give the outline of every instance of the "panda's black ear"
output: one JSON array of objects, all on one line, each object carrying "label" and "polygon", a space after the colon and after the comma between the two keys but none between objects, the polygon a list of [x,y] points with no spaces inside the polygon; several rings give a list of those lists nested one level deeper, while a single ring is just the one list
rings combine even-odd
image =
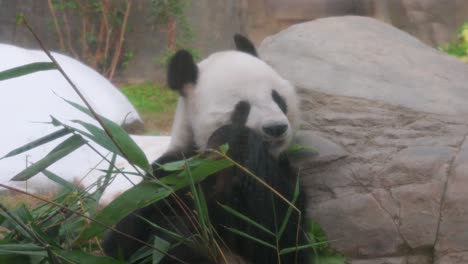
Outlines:
[{"label": "panda's black ear", "polygon": [[242,35],[238,34],[236,34],[234,35],[234,39],[235,45],[237,50],[243,52],[250,54],[256,57],[258,57],[258,55],[255,47],[251,41],[247,38]]},{"label": "panda's black ear", "polygon": [[188,84],[196,84],[198,77],[198,68],[192,56],[188,51],[184,50],[178,50],[173,56],[170,60],[168,67],[167,78],[168,86],[172,89],[177,91],[183,95],[183,88]]}]

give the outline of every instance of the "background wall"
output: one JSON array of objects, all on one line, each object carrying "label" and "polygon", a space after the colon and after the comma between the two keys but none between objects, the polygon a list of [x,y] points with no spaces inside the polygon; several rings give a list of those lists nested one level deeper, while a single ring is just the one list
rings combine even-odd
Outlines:
[{"label": "background wall", "polygon": [[[248,35],[258,44],[265,37],[287,27],[292,24],[328,16],[355,15],[370,16],[389,23],[414,35],[429,45],[434,46],[446,43],[456,38],[456,30],[463,22],[468,21],[468,1],[462,0],[443,1],[439,0],[195,0],[187,11],[187,17],[194,30],[195,38],[193,46],[202,57],[214,51],[232,47],[232,33],[240,32]],[[116,79],[117,82],[139,82],[147,80],[160,80],[164,78],[161,67],[155,60],[164,53],[167,41],[166,34],[154,26],[145,14],[149,12],[149,1],[133,1],[132,12],[130,16],[125,49],[132,51],[134,55],[125,69],[120,70]],[[58,43],[46,1],[28,0],[0,0],[0,42],[26,47],[38,47],[35,42],[23,26],[16,25],[15,20],[18,14],[24,14],[51,50],[58,50]]]},{"label": "background wall", "polygon": [[[127,67],[120,70],[116,79],[117,82],[141,82],[147,80],[160,80],[163,76],[160,64],[156,61],[166,52],[167,37],[162,28],[155,27],[154,23],[150,20],[150,1],[133,1],[132,10],[128,22],[125,48],[134,54]],[[232,46],[232,33],[243,31],[241,2],[237,0],[197,0],[192,2],[186,13],[187,18],[193,29],[195,37],[193,47],[203,56],[217,50],[225,49]],[[23,14],[43,40],[48,48],[54,50],[59,50],[58,40],[56,36],[49,9],[46,1],[28,0],[0,0],[0,43],[7,43],[30,48],[38,48],[39,46],[24,26],[19,25],[15,22],[17,15]],[[80,26],[78,21],[70,21],[71,28]],[[76,31],[77,41],[79,36]]]},{"label": "background wall", "polygon": [[456,37],[456,28],[468,20],[468,1],[460,0],[443,1],[439,0],[287,0],[244,0],[244,9],[247,14],[247,30],[258,42],[266,36],[274,33],[281,29],[285,28],[291,24],[323,17],[332,16],[356,15],[373,17],[393,25],[416,36],[424,42],[432,46],[444,44]]}]

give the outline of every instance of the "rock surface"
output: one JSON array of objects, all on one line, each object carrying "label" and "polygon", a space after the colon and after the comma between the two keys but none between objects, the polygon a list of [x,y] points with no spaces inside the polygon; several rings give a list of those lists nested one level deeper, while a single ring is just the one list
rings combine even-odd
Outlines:
[{"label": "rock surface", "polygon": [[[442,114],[468,114],[468,105],[465,100],[468,96],[468,89],[464,89],[468,81],[468,76],[463,62],[426,46],[415,38],[388,25],[369,18],[351,17],[321,19],[311,22],[297,25],[279,33],[273,38],[267,38],[262,45],[262,53],[267,61],[273,65],[288,79],[294,81],[296,85],[335,95],[356,97],[408,107],[418,111]],[[297,59],[283,63],[286,56]],[[289,41],[279,41],[285,38]]]},{"label": "rock surface", "polygon": [[300,167],[310,204],[308,214],[324,228],[334,248],[346,255],[351,263],[360,264],[408,263],[427,264],[465,263],[468,258],[468,166],[468,143],[466,139],[468,132],[468,66],[420,42],[406,33],[373,19],[360,17],[343,17],[322,19],[293,26],[265,40],[260,47],[260,55],[286,78],[296,85],[302,99],[303,121],[301,138],[310,138],[302,142],[316,142],[324,149],[317,155],[299,159],[296,165]]}]

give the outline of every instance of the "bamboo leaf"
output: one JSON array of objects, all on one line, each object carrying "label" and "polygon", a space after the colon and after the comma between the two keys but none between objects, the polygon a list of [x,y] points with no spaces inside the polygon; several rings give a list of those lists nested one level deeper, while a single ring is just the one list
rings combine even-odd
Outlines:
[{"label": "bamboo leaf", "polygon": [[206,202],[203,206],[202,203],[202,199],[204,203],[205,202],[204,195],[202,191],[198,192],[195,182],[192,175],[190,167],[187,165],[185,171],[190,181],[190,186],[195,204],[195,208],[197,213],[198,222],[203,233],[205,239],[208,240],[208,234],[207,230],[208,230],[206,223],[206,218],[208,212],[202,208],[206,208]]},{"label": "bamboo leaf", "polygon": [[67,129],[68,128],[64,128],[50,134],[35,140],[20,147],[15,149],[16,150],[11,151],[4,156],[4,157],[0,158],[0,160],[9,157],[17,155],[34,148],[52,141],[56,139],[71,133],[71,130]]},{"label": "bamboo leaf", "polygon": [[61,143],[50,152],[42,159],[38,161],[19,173],[10,180],[14,181],[25,181],[39,173],[51,165],[74,151],[86,143],[84,139],[79,135],[73,135],[63,142]]},{"label": "bamboo leaf", "polygon": [[128,190],[114,200],[107,206],[99,212],[95,218],[100,224],[93,222],[84,229],[75,243],[81,243],[86,241],[102,232],[106,229],[106,226],[111,226],[117,223],[127,215],[136,210],[163,199],[169,196],[172,191],[164,187],[159,183],[152,181],[144,182]]},{"label": "bamboo leaf", "polygon": [[165,163],[166,164],[157,164],[165,171],[179,171],[184,169],[188,167],[191,168],[198,166],[202,163],[206,161],[198,156],[194,156],[196,157],[193,157],[177,161]]},{"label": "bamboo leaf", "polygon": [[[51,117],[51,121],[50,123],[55,126],[62,126],[65,128],[82,135],[91,140],[91,141],[100,145],[104,148],[114,153],[120,154],[120,153],[108,136],[105,133],[102,129],[90,124],[90,129],[91,129],[97,133],[96,135],[91,134],[87,132],[84,130],[76,128],[72,126],[70,126],[64,123],[52,116]],[[82,121],[76,121],[76,120],[73,122],[78,123]]]},{"label": "bamboo leaf", "polygon": [[220,146],[219,149],[221,152],[222,153],[225,155],[226,155],[229,149],[229,145],[228,144],[224,144]]},{"label": "bamboo leaf", "polygon": [[294,154],[298,152],[306,151],[311,153],[314,154],[314,153],[317,154],[319,153],[319,150],[316,148],[309,146],[305,146],[297,144],[293,145],[287,149],[287,153],[290,154]]},{"label": "bamboo leaf", "polygon": [[[279,231],[278,232],[278,239],[280,239],[285,230],[288,223],[293,210],[293,209],[290,205],[287,210],[283,221]],[[299,177],[297,177],[296,182],[295,189],[291,203],[294,204],[295,204],[299,196],[300,192],[300,181]]]},{"label": "bamboo leaf", "polygon": [[241,236],[249,239],[260,244],[268,247],[274,249],[276,249],[277,248],[273,245],[269,243],[252,236],[251,235],[241,231],[240,230],[228,227],[225,227],[225,228],[233,233],[234,233]]},{"label": "bamboo leaf", "polygon": [[[221,170],[233,165],[233,163],[228,160],[224,159],[218,160],[204,159],[196,159],[189,162],[189,164],[192,162],[198,165],[190,170],[191,176],[196,183],[203,180],[207,177]],[[183,170],[181,174],[173,175],[168,176],[170,177],[164,177],[160,180],[165,184],[170,186],[174,189],[177,190],[182,187],[188,186],[191,180],[188,175],[187,170]]]},{"label": "bamboo leaf", "polygon": [[139,218],[143,220],[147,223],[152,227],[157,230],[163,233],[168,236],[172,237],[174,239],[179,241],[183,241],[187,239],[183,236],[177,233],[162,227],[158,225],[143,217],[139,216]]},{"label": "bamboo leaf", "polygon": [[280,255],[281,255],[294,252],[297,251],[307,249],[311,249],[322,244],[324,244],[327,242],[318,242],[316,243],[312,243],[295,247],[283,248],[285,249],[280,250]]},{"label": "bamboo leaf", "polygon": [[208,231],[211,226],[212,226],[211,223],[210,219],[209,214],[208,204],[207,204],[205,195],[201,186],[202,185],[197,185],[197,192],[199,197],[198,198],[200,201],[200,212],[197,213],[204,218],[204,222],[206,223],[206,228]]},{"label": "bamboo leaf", "polygon": [[304,245],[300,246],[287,248],[280,250],[280,255],[291,253],[301,250],[306,249],[311,249],[315,246],[311,244],[307,244],[309,245]]},{"label": "bamboo leaf", "polygon": [[159,250],[153,250],[153,264],[158,264],[164,257],[168,251],[170,247],[171,244],[165,240],[162,239],[157,236],[155,236],[154,239],[154,247],[158,249]]},{"label": "bamboo leaf", "polygon": [[55,182],[61,186],[69,190],[78,190],[78,187],[74,184],[70,182],[65,180],[59,176],[45,169],[42,172],[46,177]]},{"label": "bamboo leaf", "polygon": [[271,236],[276,237],[275,233],[274,233],[252,219],[244,215],[232,208],[228,206],[218,203],[218,205],[222,207],[225,210],[234,216],[239,218],[254,226],[267,233],[268,234],[273,235]]},{"label": "bamboo leaf", "polygon": [[[16,231],[26,238],[30,240],[34,240],[33,239],[30,234],[24,227],[27,224],[24,222],[31,222],[29,221],[31,217],[29,213],[25,207],[21,205],[21,207],[14,211],[15,212],[9,212],[13,215],[12,216],[4,212],[0,213],[3,217],[3,218],[7,220],[6,227],[12,230]],[[20,223],[22,224],[18,224],[18,220]],[[20,225],[23,224],[25,225]]]},{"label": "bamboo leaf", "polygon": [[70,262],[76,263],[97,264],[123,264],[124,262],[105,256],[100,256],[92,254],[79,250],[66,250],[54,249],[53,252],[59,256]]},{"label": "bamboo leaf", "polygon": [[54,63],[50,62],[35,62],[37,63],[32,63],[13,68],[3,71],[0,72],[0,81],[4,81],[5,80],[19,77],[40,71],[44,71],[56,69],[56,67]]},{"label": "bamboo leaf", "polygon": [[[99,234],[105,230],[107,226],[111,226],[117,223],[127,215],[136,210],[166,198],[173,192],[185,187],[188,187],[191,181],[186,173],[181,174],[174,174],[164,177],[157,181],[145,181],[128,190],[114,200],[107,206],[99,212],[95,219],[101,224],[93,222],[84,229],[75,243],[80,244]],[[191,171],[194,182],[198,182],[203,180],[208,176],[232,165],[232,163],[225,159],[221,160],[206,160]]]},{"label": "bamboo leaf", "polygon": [[73,120],[74,123],[77,123],[81,125],[92,134],[85,133],[87,134],[83,134],[86,136],[92,141],[100,145],[111,152],[119,155],[122,156],[122,155],[118,149],[112,141],[107,135],[104,130],[92,124],[78,120]]},{"label": "bamboo leaf", "polygon": [[[147,172],[151,173],[152,171],[151,166],[148,161],[144,153],[128,134],[124,131],[122,127],[110,120],[102,116],[98,116],[103,122],[110,132],[117,145],[124,153],[127,158],[134,164],[145,170]],[[102,139],[102,134],[103,132],[108,139],[108,141],[111,141],[105,131],[93,125],[86,123],[82,121],[79,121],[80,124],[88,124],[84,127],[91,133],[96,136]],[[86,108],[76,103],[63,99],[68,103],[77,109],[93,118],[95,118],[90,111]],[[87,128],[93,127],[92,131]],[[96,129],[100,129],[99,133]],[[115,150],[112,152],[116,153]]]},{"label": "bamboo leaf", "polygon": [[95,183],[97,188],[96,191],[92,194],[93,200],[96,202],[89,206],[89,212],[94,216],[96,212],[98,209],[99,203],[98,203],[101,199],[103,194],[105,191],[109,186],[113,179],[121,174],[121,172],[113,172],[113,168],[117,168],[115,164],[117,159],[117,155],[113,154],[111,159],[110,160],[108,169],[105,171],[105,175],[102,176],[98,178],[98,179]]},{"label": "bamboo leaf", "polygon": [[44,248],[34,244],[3,244],[5,245],[0,245],[0,255],[7,254],[16,254],[34,256],[47,256],[47,253]]}]

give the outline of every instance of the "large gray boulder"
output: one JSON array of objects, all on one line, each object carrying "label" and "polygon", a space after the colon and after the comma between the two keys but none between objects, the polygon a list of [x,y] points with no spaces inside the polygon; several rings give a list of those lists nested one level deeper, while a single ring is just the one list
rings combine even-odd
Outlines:
[{"label": "large gray boulder", "polygon": [[376,20],[362,17],[336,17],[317,20],[293,26],[264,40],[259,50],[262,57],[297,87],[302,99],[303,121],[299,142],[318,143],[320,156],[304,155],[295,164],[300,167],[309,202],[308,214],[325,229],[333,247],[344,254],[354,263],[395,263],[428,264],[465,263],[468,259],[468,158],[468,76],[468,66],[458,60],[427,46],[408,34]]}]

